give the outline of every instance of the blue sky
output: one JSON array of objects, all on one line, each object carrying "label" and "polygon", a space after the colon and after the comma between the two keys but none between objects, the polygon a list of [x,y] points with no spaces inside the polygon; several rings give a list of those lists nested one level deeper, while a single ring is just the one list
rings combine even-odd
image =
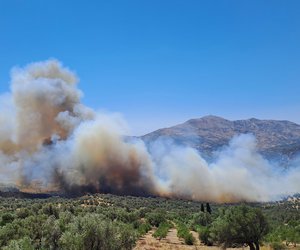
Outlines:
[{"label": "blue sky", "polygon": [[92,108],[122,113],[132,128],[133,134],[142,134],[158,128],[172,125],[189,119],[211,114],[222,116],[229,119],[258,118],[287,119],[300,123],[300,1],[275,1],[255,1],[227,0],[221,1],[131,0],[114,1],[18,0],[0,0],[0,92],[9,91],[9,70],[16,65],[22,66],[32,62],[55,58],[77,73],[81,79],[79,86],[85,94],[83,102]]}]

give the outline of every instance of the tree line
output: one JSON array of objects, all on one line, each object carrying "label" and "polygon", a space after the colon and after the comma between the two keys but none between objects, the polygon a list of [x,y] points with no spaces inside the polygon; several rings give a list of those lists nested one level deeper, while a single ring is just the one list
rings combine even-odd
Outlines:
[{"label": "tree line", "polygon": [[80,198],[66,199],[60,197],[43,199],[28,199],[0,198],[0,249],[69,249],[75,250],[80,249],[132,249],[140,237],[153,229],[153,236],[159,239],[165,238],[170,228],[177,227],[178,237],[183,239],[186,244],[194,244],[195,240],[190,230],[198,231],[200,240],[207,245],[216,245],[224,248],[240,246],[246,246],[253,250],[258,250],[262,244],[267,244],[276,249],[288,247],[297,247],[300,242],[300,219],[299,212],[287,204],[279,205],[275,203],[267,206],[259,204],[237,205],[221,205],[182,200],[148,197],[139,197],[107,195],[88,195]]}]

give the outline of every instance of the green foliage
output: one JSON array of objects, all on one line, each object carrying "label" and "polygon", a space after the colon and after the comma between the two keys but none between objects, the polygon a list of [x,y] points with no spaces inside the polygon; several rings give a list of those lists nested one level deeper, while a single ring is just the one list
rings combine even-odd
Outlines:
[{"label": "green foliage", "polygon": [[16,211],[16,214],[17,218],[23,219],[29,216],[30,214],[29,210],[26,208],[20,208],[20,209]]},{"label": "green foliage", "polygon": [[1,218],[1,222],[0,224],[1,226],[5,226],[6,224],[11,223],[14,219],[14,218],[13,214],[9,213],[4,213],[6,214],[3,214]]},{"label": "green foliage", "polygon": [[209,213],[201,212],[199,213],[197,213],[193,215],[192,221],[192,225],[195,226],[199,225],[202,226],[207,226],[212,223],[212,218],[210,214]]},{"label": "green foliage", "polygon": [[286,249],[286,246],[282,243],[278,242],[274,242],[270,244],[271,248],[274,250],[282,250]]},{"label": "green foliage", "polygon": [[184,239],[185,243],[188,245],[193,245],[195,241],[195,239],[188,228],[185,224],[179,222],[176,226],[177,226],[177,231],[178,229],[177,236],[180,238]]},{"label": "green foliage", "polygon": [[197,233],[198,231],[200,241],[206,245],[208,246],[212,246],[213,244],[213,240],[211,239],[210,232],[210,228],[208,227],[198,227]]},{"label": "green foliage", "polygon": [[54,218],[58,218],[58,209],[55,207],[50,203],[45,205],[44,205],[42,209],[43,214],[45,214],[50,216],[52,215],[56,217]]},{"label": "green foliage", "polygon": [[166,214],[165,211],[161,210],[156,210],[158,211],[151,212],[146,214],[146,217],[149,222],[152,226],[159,227],[160,224],[166,221],[166,217],[165,219]]},{"label": "green foliage", "polygon": [[146,222],[142,223],[140,223],[138,227],[138,232],[139,236],[145,235],[147,232],[151,230],[151,226],[150,223]]},{"label": "green foliage", "polygon": [[290,223],[283,225],[279,226],[274,230],[266,236],[265,241],[270,243],[274,243],[285,242],[287,246],[291,244],[294,244],[292,245],[296,246],[296,244],[300,243],[300,222],[294,221],[290,221]]},{"label": "green foliage", "polygon": [[[207,245],[222,243],[221,239],[226,239],[230,236],[239,236],[238,241],[241,242],[241,233],[247,240],[255,238],[250,232],[258,233],[260,242],[262,237],[266,244],[275,245],[287,244],[289,248],[299,243],[300,213],[296,208],[297,204],[284,202],[277,203],[251,204],[252,207],[241,208],[234,205],[218,205],[212,204],[212,214],[201,212],[201,202],[162,198],[121,196],[106,194],[95,194],[71,199],[57,197],[45,199],[0,198],[0,249],[73,249],[132,249],[138,237],[144,235],[154,226],[158,227],[156,234],[160,234],[158,238],[166,236],[166,223],[175,223],[179,231],[178,235],[189,245],[194,241],[189,229],[198,231],[200,240]],[[270,233],[265,235],[267,230],[265,217],[270,224]]]},{"label": "green foliage", "polygon": [[51,215],[46,221],[43,226],[43,232],[42,245],[46,247],[50,247],[52,249],[58,249],[59,244],[59,240],[62,234],[62,231],[59,224],[59,220],[56,220],[54,215]]},{"label": "green foliage", "polygon": [[10,241],[9,245],[4,247],[3,250],[34,250],[34,246],[32,245],[31,240],[27,237],[22,238],[17,240],[14,240]]},{"label": "green foliage", "polygon": [[297,243],[300,243],[300,222],[292,221],[290,221],[290,223],[281,227],[283,231],[281,239],[287,242],[287,244],[292,243],[295,247]]},{"label": "green foliage", "polygon": [[125,225],[120,223],[116,223],[104,221],[102,216],[93,214],[88,214],[82,217],[76,217],[73,222],[68,225],[68,230],[62,236],[60,240],[59,245],[62,249],[73,249],[71,250],[80,249],[88,250],[107,249],[107,250],[114,249],[130,249],[134,246],[136,239],[136,235],[133,230],[129,225]]},{"label": "green foliage", "polygon": [[212,223],[211,232],[212,239],[219,244],[223,244],[225,248],[231,246],[235,243],[240,244],[247,244],[253,246],[253,244],[258,245],[263,236],[268,232],[268,225],[266,220],[260,209],[248,207],[248,206],[243,205],[241,206],[231,207],[222,214]]},{"label": "green foliage", "polygon": [[117,235],[116,240],[119,242],[115,242],[115,246],[113,247],[117,247],[114,249],[120,249],[129,250],[133,248],[136,242],[138,235],[135,233],[130,225],[123,225],[119,225],[119,226],[117,230]]},{"label": "green foliage", "polygon": [[166,237],[169,230],[172,226],[169,222],[162,222],[153,234],[153,237],[160,239],[164,238]]}]

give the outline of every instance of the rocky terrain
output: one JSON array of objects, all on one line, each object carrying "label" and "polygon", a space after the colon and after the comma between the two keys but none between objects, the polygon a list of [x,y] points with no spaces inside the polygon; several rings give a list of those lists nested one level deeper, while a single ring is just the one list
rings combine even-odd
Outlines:
[{"label": "rocky terrain", "polygon": [[230,121],[220,117],[214,116],[206,116],[201,118],[188,120],[184,123],[168,128],[164,128],[145,135],[141,137],[147,144],[160,138],[172,139],[176,144],[190,146],[196,148],[205,158],[210,159],[212,156],[213,152],[228,144],[231,138],[236,135],[246,133],[252,133],[257,139],[258,150],[269,160],[275,160],[286,165],[300,153],[300,125],[289,121],[269,120],[261,120],[253,118],[245,120]]}]

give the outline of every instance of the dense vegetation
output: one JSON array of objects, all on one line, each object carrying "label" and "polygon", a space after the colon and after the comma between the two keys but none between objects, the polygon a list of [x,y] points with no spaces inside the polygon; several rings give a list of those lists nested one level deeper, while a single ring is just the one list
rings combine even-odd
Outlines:
[{"label": "dense vegetation", "polygon": [[189,245],[194,245],[192,244],[196,241],[195,240],[189,229],[186,224],[180,222],[178,223],[177,224],[177,228],[178,232],[177,234],[179,238],[183,239],[186,244]]},{"label": "dense vegetation", "polygon": [[288,246],[293,247],[299,247],[300,239],[300,215],[296,202],[242,205],[215,205],[203,204],[199,202],[158,198],[130,197],[99,194],[70,199],[55,197],[44,199],[32,199],[0,198],[0,249],[68,249],[72,250],[83,249],[132,249],[135,245],[138,238],[153,229],[153,236],[159,239],[165,238],[170,228],[177,227],[178,236],[187,244],[194,244],[195,240],[190,230],[198,231],[201,242],[207,245],[218,245],[223,247],[242,246],[248,246],[252,249],[258,249],[260,244],[268,244],[276,250]]}]

